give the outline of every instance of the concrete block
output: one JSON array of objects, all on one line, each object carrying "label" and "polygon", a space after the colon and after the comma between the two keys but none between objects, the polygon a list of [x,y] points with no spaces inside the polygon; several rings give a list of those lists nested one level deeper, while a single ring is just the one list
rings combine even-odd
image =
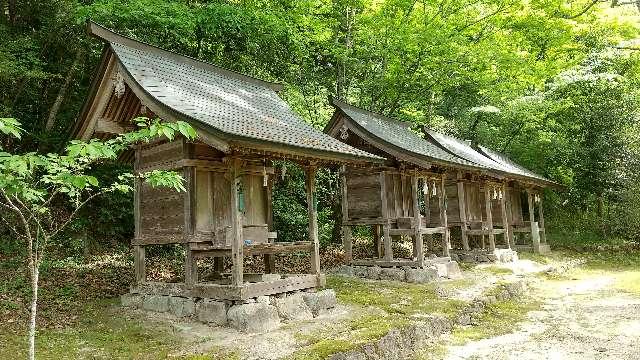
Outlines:
[{"label": "concrete block", "polygon": [[284,320],[303,320],[312,319],[313,315],[309,307],[305,302],[301,293],[296,294],[279,299],[275,298],[274,305],[278,311],[278,315]]},{"label": "concrete block", "polygon": [[156,312],[168,312],[169,308],[168,302],[169,298],[168,296],[156,295],[145,295],[143,302],[143,309],[146,310]]},{"label": "concrete block", "polygon": [[405,274],[405,270],[397,268],[383,268],[381,271],[380,275],[380,279],[383,280],[400,281],[404,281],[406,276]]},{"label": "concrete block", "polygon": [[451,262],[446,263],[447,278],[451,279],[455,279],[460,278],[463,276],[459,266],[457,262],[453,261],[449,261]]},{"label": "concrete block", "polygon": [[238,330],[249,333],[263,333],[278,328],[280,325],[280,320],[278,316],[278,312],[275,306],[259,303],[251,303],[232,306],[227,312],[227,316],[230,326]]},{"label": "concrete block", "polygon": [[217,301],[209,299],[205,299],[197,303],[196,308],[196,315],[198,320],[205,323],[209,323],[220,326],[227,324],[227,305],[221,301]]},{"label": "concrete block", "polygon": [[335,291],[332,289],[326,289],[321,291],[313,293],[304,293],[303,298],[305,302],[310,309],[314,316],[318,316],[322,312],[329,309],[333,308],[337,305],[337,301]]},{"label": "concrete block", "polygon": [[192,298],[174,297],[169,297],[168,303],[169,305],[169,312],[178,317],[183,317],[193,315],[195,312],[195,302]]},{"label": "concrete block", "polygon": [[121,304],[124,307],[137,308],[141,308],[143,304],[143,296],[139,294],[134,294],[128,293],[120,296]]}]

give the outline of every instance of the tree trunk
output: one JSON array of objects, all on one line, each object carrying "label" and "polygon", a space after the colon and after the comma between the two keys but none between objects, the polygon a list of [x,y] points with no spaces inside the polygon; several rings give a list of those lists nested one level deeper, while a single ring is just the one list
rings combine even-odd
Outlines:
[{"label": "tree trunk", "polygon": [[36,321],[37,302],[38,294],[39,265],[35,262],[33,266],[32,287],[33,295],[31,303],[31,309],[29,327],[29,360],[35,360],[35,343]]},{"label": "tree trunk", "polygon": [[56,117],[60,109],[62,103],[65,97],[70,84],[74,74],[76,68],[81,58],[82,54],[82,48],[79,48],[76,52],[74,60],[66,75],[65,80],[59,90],[55,100],[49,112],[45,126],[46,131],[50,131],[54,126]]}]

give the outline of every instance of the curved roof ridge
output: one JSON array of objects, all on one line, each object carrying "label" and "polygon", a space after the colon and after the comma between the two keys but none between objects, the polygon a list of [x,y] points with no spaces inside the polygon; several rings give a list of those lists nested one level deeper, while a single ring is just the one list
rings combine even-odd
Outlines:
[{"label": "curved roof ridge", "polygon": [[188,56],[184,55],[152,45],[142,41],[136,40],[118,33],[88,19],[87,22],[87,32],[91,35],[109,43],[116,43],[140,50],[149,50],[163,53],[194,67],[199,67],[205,70],[214,71],[224,75],[229,76],[261,86],[266,87],[278,92],[283,89],[283,84],[263,80],[234,71]]},{"label": "curved roof ridge", "polygon": [[329,98],[329,103],[333,106],[341,108],[346,107],[354,109],[358,111],[367,113],[368,115],[377,117],[392,122],[394,122],[400,125],[410,128],[413,124],[409,122],[402,120],[393,118],[377,113],[352,105],[336,98],[330,95]]}]

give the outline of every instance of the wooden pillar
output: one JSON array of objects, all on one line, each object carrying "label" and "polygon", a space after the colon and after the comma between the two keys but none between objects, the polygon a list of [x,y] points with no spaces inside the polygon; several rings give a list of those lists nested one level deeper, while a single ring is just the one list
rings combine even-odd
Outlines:
[{"label": "wooden pillar", "polygon": [[374,243],[374,256],[377,258],[381,258],[383,252],[382,247],[381,236],[380,225],[376,224],[372,226],[372,231]]},{"label": "wooden pillar", "polygon": [[451,248],[450,239],[450,232],[448,228],[447,209],[446,182],[446,174],[442,174],[440,187],[440,191],[438,196],[439,200],[439,205],[441,225],[444,229],[443,238],[443,256],[447,257],[450,256],[450,246]]},{"label": "wooden pillar", "polygon": [[492,208],[491,203],[491,191],[490,186],[488,182],[486,182],[484,188],[485,198],[486,220],[487,230],[488,228],[489,250],[494,252],[495,248],[495,236],[493,232],[494,228],[493,227]]},{"label": "wooden pillar", "polygon": [[146,266],[145,251],[145,247],[141,245],[133,245],[134,261],[134,270],[135,274],[136,284],[141,284],[146,282]]},{"label": "wooden pillar", "polygon": [[214,257],[214,272],[218,274],[222,274],[224,271],[224,257]]},{"label": "wooden pillar", "polygon": [[232,269],[231,273],[233,286],[243,286],[243,229],[242,218],[240,214],[238,188],[241,184],[241,173],[240,175],[241,160],[237,158],[232,158],[230,166],[230,197],[232,232],[233,236],[232,243]]},{"label": "wooden pillar", "polygon": [[535,221],[534,204],[533,194],[531,189],[527,190],[528,205],[530,222],[531,232],[532,243],[533,251],[537,253],[540,251],[540,236],[539,232],[538,225]]},{"label": "wooden pillar", "polygon": [[[272,195],[273,183],[273,179],[270,175],[265,175],[268,177],[267,181],[267,185],[268,186],[264,187],[266,203],[267,227],[267,231],[273,231],[273,199]],[[263,254],[263,261],[265,269],[265,273],[275,273],[275,254]]]},{"label": "wooden pillar", "polygon": [[466,209],[465,194],[464,181],[462,172],[458,171],[457,174],[457,190],[459,209],[459,214],[461,225],[461,238],[463,249],[468,252],[470,249],[467,232],[468,225],[467,222]]},{"label": "wooden pillar", "polygon": [[[431,219],[430,199],[431,195],[430,190],[429,179],[424,177],[423,189],[423,193],[425,205],[425,219],[426,227],[430,227]],[[433,234],[426,234],[426,247],[427,251],[433,250]],[[424,244],[423,242],[423,247],[425,247]]]},{"label": "wooden pillar", "polygon": [[381,190],[381,210],[383,221],[383,235],[384,255],[384,259],[388,261],[393,260],[392,245],[392,241],[389,232],[389,221],[387,200],[386,193],[386,175],[384,171],[381,171],[379,177],[380,175],[380,181],[379,179]]},{"label": "wooden pillar", "polygon": [[318,232],[317,211],[315,198],[316,194],[315,188],[316,184],[315,176],[316,176],[316,166],[310,166],[306,168],[306,187],[309,223],[308,233],[309,231],[309,239],[312,245],[311,254],[311,274],[320,274],[320,264],[319,245]]},{"label": "wooden pillar", "polygon": [[414,255],[420,267],[424,261],[424,257],[423,240],[421,232],[422,223],[420,211],[418,192],[418,177],[414,174],[411,178],[411,186],[413,206],[413,213],[415,221],[414,236]]},{"label": "wooden pillar", "polygon": [[197,262],[193,255],[193,253],[190,248],[190,246],[188,243],[184,245],[185,249],[185,283],[192,285],[198,282],[198,271]]},{"label": "wooden pillar", "polygon": [[[505,205],[506,205],[508,219],[513,219],[512,211],[511,194],[508,187],[505,186],[506,191],[504,195],[502,195],[506,197],[506,201]],[[515,249],[516,246],[515,241],[515,234],[513,230],[514,229],[510,227],[510,230],[508,236],[508,240],[511,248]],[[510,226],[514,224],[512,224],[510,222]]]},{"label": "wooden pillar", "polygon": [[539,219],[538,223],[540,234],[540,242],[542,243],[546,243],[546,232],[544,220],[543,207],[543,200],[542,193],[539,193],[538,211]]},{"label": "wooden pillar", "polygon": [[352,245],[351,230],[350,226],[345,225],[349,221],[348,206],[348,190],[346,176],[346,166],[343,165],[340,172],[341,184],[341,189],[342,197],[341,201],[342,219],[342,227],[343,243],[345,262],[347,265],[351,263],[353,258],[352,255]]},{"label": "wooden pillar", "polygon": [[506,192],[507,188],[505,183],[503,183],[501,188],[502,196],[500,200],[501,210],[501,214],[504,232],[504,239],[508,249],[512,248],[511,247],[511,228],[507,212],[506,203],[507,194]]},{"label": "wooden pillar", "polygon": [[[146,268],[145,249],[143,245],[133,245],[134,265],[134,270],[136,282],[138,284],[143,284],[146,280]],[[141,179],[136,177],[134,181],[134,228],[135,226],[134,235],[136,240],[140,240],[141,236],[141,190],[142,188]],[[135,154],[134,170],[137,175],[140,164],[140,147],[136,145]]]}]

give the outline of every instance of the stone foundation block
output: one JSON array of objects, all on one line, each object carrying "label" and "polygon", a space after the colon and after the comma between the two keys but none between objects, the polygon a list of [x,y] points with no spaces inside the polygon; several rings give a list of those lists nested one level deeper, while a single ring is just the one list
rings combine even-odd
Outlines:
[{"label": "stone foundation block", "polygon": [[371,266],[373,267],[368,267],[367,272],[366,278],[368,279],[375,280],[379,280],[382,269],[381,267],[377,266]]},{"label": "stone foundation block", "polygon": [[333,270],[334,273],[339,275],[350,276],[354,276],[354,271],[353,267],[344,265],[340,266],[339,266]]},{"label": "stone foundation block", "polygon": [[447,265],[444,263],[437,263],[433,265],[432,268],[436,270],[437,274],[437,276],[442,278],[447,277],[448,269],[447,270]]},{"label": "stone foundation block", "polygon": [[269,296],[264,295],[256,298],[256,302],[258,303],[262,303],[267,304],[267,305],[271,303],[271,300]]},{"label": "stone foundation block", "polygon": [[244,332],[253,333],[260,333],[272,330],[280,326],[280,321],[276,307],[261,303],[251,303],[232,306],[227,313],[228,320],[231,327]]},{"label": "stone foundation block", "polygon": [[313,293],[304,293],[303,298],[305,302],[315,317],[317,316],[322,312],[329,309],[333,308],[337,305],[337,301],[335,291],[332,289],[326,289],[321,291]]},{"label": "stone foundation block", "polygon": [[276,298],[274,304],[277,310],[280,317],[284,320],[303,320],[312,319],[313,315],[309,307],[304,300],[302,293],[298,293],[293,295],[285,297],[280,299]]},{"label": "stone foundation block", "polygon": [[194,300],[190,298],[176,297],[169,297],[168,303],[169,307],[169,312],[178,317],[182,317],[194,315],[195,311],[195,304]]},{"label": "stone foundation block", "polygon": [[410,283],[417,283],[421,284],[426,283],[432,281],[438,277],[437,271],[434,269],[428,268],[426,269],[408,269],[405,271],[406,277],[406,281]]},{"label": "stone foundation block", "polygon": [[209,300],[210,299],[205,299],[197,303],[196,308],[196,315],[199,321],[212,324],[221,326],[227,324],[227,307],[225,303],[221,301]]},{"label": "stone foundation block", "polygon": [[362,266],[354,266],[353,269],[354,272],[354,276],[362,278],[366,278],[368,273],[368,268],[370,267]]},{"label": "stone foundation block", "polygon": [[141,308],[143,304],[143,296],[139,294],[135,294],[127,293],[129,294],[124,294],[120,296],[121,304],[124,307],[137,308]]},{"label": "stone foundation block", "polygon": [[400,281],[404,281],[405,279],[405,270],[396,268],[383,268],[381,271],[380,275],[380,279],[383,280]]},{"label": "stone foundation block", "polygon": [[266,282],[278,280],[282,279],[282,276],[279,274],[263,274],[262,277],[262,281]]},{"label": "stone foundation block", "polygon": [[165,312],[169,311],[169,297],[160,295],[145,295],[143,303],[143,309],[154,312]]}]

